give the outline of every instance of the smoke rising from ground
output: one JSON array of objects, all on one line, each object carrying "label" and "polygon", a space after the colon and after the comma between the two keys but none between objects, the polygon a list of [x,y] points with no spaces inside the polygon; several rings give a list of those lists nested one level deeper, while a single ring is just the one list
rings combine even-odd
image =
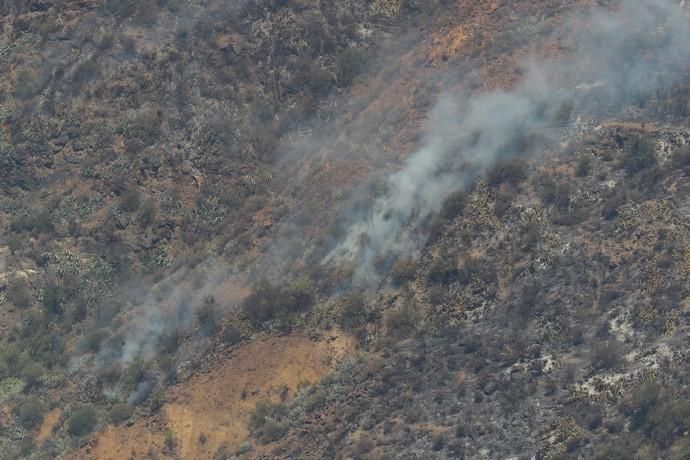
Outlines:
[{"label": "smoke rising from ground", "polygon": [[[571,18],[574,51],[568,53],[567,59],[526,62],[523,80],[510,90],[498,90],[479,95],[444,93],[429,115],[422,148],[409,157],[401,169],[386,179],[386,192],[363,213],[351,218],[345,235],[325,259],[326,263],[348,263],[357,266],[354,276],[356,282],[378,280],[376,266],[388,266],[399,255],[413,256],[422,248],[427,238],[422,226],[441,206],[445,198],[453,192],[467,188],[477,177],[491,169],[499,161],[525,154],[526,139],[538,128],[552,124],[563,101],[574,100],[577,112],[585,114],[609,113],[654,95],[660,89],[667,88],[687,73],[686,63],[690,62],[690,30],[688,17],[681,15],[679,6],[671,0],[627,0],[614,12],[597,9],[586,17]],[[165,296],[145,294],[132,301],[134,306],[123,324],[121,342],[115,347],[107,347],[98,358],[100,362],[127,365],[139,357],[154,357],[162,335],[171,331],[187,329],[193,322],[193,310],[217,284],[229,276],[229,271],[215,267],[210,271],[215,274],[202,288],[191,291],[181,283],[190,275],[183,272],[170,277]],[[298,223],[273,239],[259,271],[265,274],[271,266],[290,267],[305,251],[303,226]]]},{"label": "smoke rising from ground", "polygon": [[611,113],[633,103],[641,104],[662,89],[669,87],[687,74],[690,55],[690,21],[677,3],[669,0],[626,0],[614,12],[596,9],[586,18],[573,18],[576,49],[564,59],[545,62],[529,61],[523,80],[511,91],[496,91],[466,99],[451,95],[443,96],[429,118],[424,146],[409,158],[402,169],[387,179],[387,193],[376,201],[367,214],[350,225],[343,239],[324,261],[356,264],[355,278],[360,281],[377,279],[375,266],[402,254],[414,255],[427,238],[419,230],[421,224],[439,209],[447,196],[470,185],[474,179],[494,166],[498,161],[526,153],[521,141],[533,129],[551,123],[563,101],[573,99],[577,112],[585,114]]}]

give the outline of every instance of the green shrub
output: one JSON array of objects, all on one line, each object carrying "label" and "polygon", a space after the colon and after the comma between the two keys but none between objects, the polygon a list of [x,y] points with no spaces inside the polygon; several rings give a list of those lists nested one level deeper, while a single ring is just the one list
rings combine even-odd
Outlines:
[{"label": "green shrub", "polygon": [[248,319],[253,325],[257,326],[274,318],[280,308],[283,298],[282,296],[283,292],[281,288],[273,284],[266,279],[261,279],[256,282],[252,288],[252,292],[245,300],[242,307],[243,311]]},{"label": "green shrub", "polygon": [[226,324],[222,331],[221,336],[222,341],[231,345],[233,345],[242,341],[244,337],[240,329],[236,326],[232,324]]},{"label": "green shrub", "polygon": [[279,404],[275,404],[269,401],[258,401],[254,410],[250,415],[249,426],[252,431],[262,443],[267,443],[276,441],[285,435],[289,428],[289,424],[287,420],[288,413],[288,409],[285,405]]},{"label": "green shrub", "polygon": [[274,411],[280,406],[268,401],[260,401],[256,403],[254,411],[250,415],[249,425],[252,430],[256,430],[262,427],[274,413]]},{"label": "green shrub", "polygon": [[20,71],[14,84],[14,95],[20,99],[26,99],[35,96],[41,91],[44,86],[45,82],[38,74],[27,70]]},{"label": "green shrub", "polygon": [[89,331],[79,342],[79,348],[84,351],[94,353],[96,353],[100,350],[102,342],[106,334],[101,330]]},{"label": "green shrub", "polygon": [[605,370],[615,369],[623,363],[623,350],[621,345],[614,339],[599,343],[594,348],[592,362],[595,368]]},{"label": "green shrub", "polygon": [[571,100],[566,100],[560,103],[558,110],[555,115],[555,121],[556,123],[564,125],[570,122],[572,113],[574,109],[574,102]]},{"label": "green shrub", "polygon": [[307,277],[301,277],[293,282],[285,292],[285,309],[289,312],[303,311],[311,307],[313,303],[315,295],[315,288],[311,280]]},{"label": "green shrub", "polygon": [[206,296],[202,301],[201,305],[198,306],[195,312],[196,319],[202,332],[206,335],[212,335],[217,329],[218,323],[216,307],[217,307],[216,302],[213,296]]},{"label": "green shrub", "polygon": [[371,313],[367,305],[367,299],[363,293],[355,290],[346,296],[343,301],[338,310],[338,324],[344,329],[350,331],[356,331],[370,320]]},{"label": "green shrub", "polygon": [[32,430],[39,426],[42,422],[46,408],[44,403],[39,398],[30,398],[20,402],[18,406],[15,409],[16,416],[21,425],[27,429]]},{"label": "green shrub", "polygon": [[110,411],[110,419],[113,424],[118,425],[130,418],[134,410],[132,406],[126,403],[118,403],[113,405]]},{"label": "green shrub", "polygon": [[183,333],[180,329],[175,329],[165,331],[159,336],[158,343],[158,349],[161,354],[172,354],[176,352],[182,342],[183,338]]},{"label": "green shrub", "polygon": [[552,205],[561,211],[566,209],[570,206],[572,189],[568,183],[564,182],[565,178],[560,178],[556,180],[550,176],[545,176],[541,181],[539,189],[542,202],[546,205]]},{"label": "green shrub", "polygon": [[64,296],[62,287],[53,280],[49,280],[44,288],[42,300],[42,305],[46,313],[54,315],[61,315],[63,312],[63,298]]},{"label": "green shrub", "polygon": [[361,74],[365,70],[368,59],[367,52],[364,50],[356,48],[349,48],[338,55],[336,59],[336,76],[339,87],[348,87],[354,82],[355,78]]},{"label": "green shrub", "polygon": [[676,438],[682,437],[690,428],[690,400],[686,399],[676,399],[666,395],[664,401],[655,405],[649,412],[646,417],[642,428],[646,436],[652,440],[661,448],[665,449],[671,446]]},{"label": "green shrub", "polygon": [[29,389],[37,387],[41,385],[41,379],[45,372],[44,368],[40,364],[35,362],[31,362],[24,366],[21,372],[21,376],[25,383],[25,387]]},{"label": "green shrub", "polygon": [[119,207],[122,211],[127,212],[133,212],[140,208],[141,198],[139,191],[136,187],[130,187],[122,194],[120,198]]},{"label": "green shrub", "polygon": [[417,262],[413,259],[407,259],[403,258],[398,260],[393,266],[390,273],[392,283],[396,286],[399,286],[413,279],[415,275],[417,267]]},{"label": "green shrub", "polygon": [[646,135],[642,135],[635,138],[627,145],[623,160],[623,166],[627,173],[632,175],[656,165],[657,161],[655,153],[655,146],[653,141]]},{"label": "green shrub", "polygon": [[149,366],[147,362],[140,358],[137,358],[122,372],[121,383],[123,390],[128,393],[134,391],[140,382],[145,378],[147,370]]},{"label": "green shrub", "polygon": [[177,447],[178,442],[175,436],[174,432],[169,429],[165,432],[164,445],[164,452],[168,454],[173,454]]},{"label": "green shrub", "polygon": [[96,62],[92,59],[88,59],[77,66],[77,67],[73,76],[73,80],[78,83],[83,83],[97,77],[99,72],[98,66]]},{"label": "green shrub", "polygon": [[54,232],[54,226],[52,220],[52,216],[49,211],[44,209],[36,214],[30,215],[21,215],[16,217],[10,224],[10,229],[14,232],[28,231],[37,234],[50,234]]},{"label": "green shrub", "polygon": [[24,387],[24,382],[17,378],[13,377],[9,377],[4,379],[0,381],[0,403],[4,402],[10,399],[23,391]]},{"label": "green shrub", "polygon": [[389,311],[387,315],[385,324],[388,335],[400,338],[409,336],[416,330],[422,319],[422,317],[418,307],[412,299],[406,299],[400,308]]},{"label": "green shrub", "polygon": [[468,195],[466,191],[457,191],[448,196],[443,202],[440,213],[441,216],[444,220],[449,221],[462,214],[467,203]]},{"label": "green shrub", "polygon": [[690,167],[690,146],[684,146],[674,151],[671,157],[671,166],[679,169],[683,168]]},{"label": "green shrub", "polygon": [[439,283],[448,284],[454,281],[459,276],[458,263],[458,259],[446,249],[442,249],[439,254],[431,263],[427,276],[428,280],[434,283]]},{"label": "green shrub", "polygon": [[68,427],[67,430],[70,435],[78,437],[90,434],[96,427],[98,420],[97,412],[93,406],[82,406],[74,411],[69,418],[67,422]]},{"label": "green shrub", "polygon": [[104,52],[110,49],[114,46],[115,41],[114,40],[114,35],[109,33],[102,36],[100,42],[98,43],[98,47],[99,51]]},{"label": "green shrub", "polygon": [[592,161],[591,157],[587,156],[581,156],[578,160],[576,164],[576,170],[575,172],[577,177],[585,177],[589,175],[591,171],[592,165]]},{"label": "green shrub", "polygon": [[333,81],[333,77],[331,73],[327,71],[320,69],[316,69],[311,72],[308,82],[309,89],[314,95],[318,96],[322,96],[326,94],[330,89],[332,85]]},{"label": "green shrub", "polygon": [[33,295],[31,289],[31,287],[26,279],[22,277],[17,277],[10,280],[7,287],[7,300],[15,306],[22,309],[28,308],[33,302]]},{"label": "green shrub", "polygon": [[157,207],[155,201],[151,200],[148,200],[143,203],[139,212],[138,218],[140,223],[145,226],[149,226],[155,222],[157,215]]},{"label": "green shrub", "polygon": [[605,219],[609,220],[613,219],[618,216],[618,209],[625,204],[627,198],[625,194],[622,190],[615,190],[609,197],[605,199],[602,206],[601,215]]},{"label": "green shrub", "polygon": [[524,162],[518,159],[511,160],[506,160],[498,162],[488,173],[488,181],[490,185],[495,186],[505,183],[514,186],[526,179],[527,175],[526,168]]},{"label": "green shrub", "polygon": [[273,284],[264,278],[256,282],[252,290],[252,294],[245,299],[243,306],[243,310],[246,316],[254,326],[258,326],[270,320],[280,317],[285,320],[291,314],[308,309],[312,306],[315,294],[315,289],[310,279],[302,277],[291,284],[287,289]]}]

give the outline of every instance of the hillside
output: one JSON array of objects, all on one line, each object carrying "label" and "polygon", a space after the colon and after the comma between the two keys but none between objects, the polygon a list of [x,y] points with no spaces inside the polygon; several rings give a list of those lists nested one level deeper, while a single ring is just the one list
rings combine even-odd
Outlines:
[{"label": "hillside", "polygon": [[0,2],[0,458],[469,458],[690,459],[690,124],[690,10],[672,0],[613,1],[277,0],[222,2],[215,0],[33,0]]}]

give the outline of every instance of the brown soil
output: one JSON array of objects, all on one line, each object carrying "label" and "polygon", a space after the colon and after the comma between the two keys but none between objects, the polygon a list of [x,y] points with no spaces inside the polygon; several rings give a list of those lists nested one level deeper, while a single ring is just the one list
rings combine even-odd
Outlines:
[{"label": "brown soil", "polygon": [[[168,390],[160,417],[139,420],[130,426],[111,426],[96,436],[88,446],[71,457],[77,459],[108,459],[143,458],[151,453],[188,459],[212,458],[214,453],[224,444],[230,453],[249,438],[248,419],[257,402],[265,400],[277,401],[292,399],[300,385],[314,383],[331,371],[334,366],[354,350],[354,341],[338,332],[330,331],[315,339],[299,334],[272,338],[242,346],[208,372],[200,373]],[[165,448],[166,433],[175,440],[175,455]]]},{"label": "brown soil", "polygon": [[59,421],[62,414],[62,411],[58,408],[52,410],[45,415],[42,423],[38,433],[36,439],[37,444],[40,444],[50,439],[51,435],[52,437],[53,430]]}]

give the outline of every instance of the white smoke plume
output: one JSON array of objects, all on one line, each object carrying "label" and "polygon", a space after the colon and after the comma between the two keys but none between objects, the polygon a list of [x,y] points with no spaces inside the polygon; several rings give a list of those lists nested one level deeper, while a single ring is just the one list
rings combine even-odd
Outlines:
[{"label": "white smoke plume", "polygon": [[387,179],[387,193],[376,201],[365,216],[352,222],[343,239],[325,258],[325,262],[343,262],[357,265],[355,277],[360,281],[377,279],[375,264],[402,254],[414,255],[427,238],[420,230],[420,225],[441,207],[443,200],[453,192],[466,188],[476,177],[489,169],[502,159],[522,154],[519,140],[531,130],[552,122],[560,104],[567,99],[574,99],[578,112],[593,114],[609,113],[650,98],[660,91],[687,77],[690,60],[690,18],[675,1],[667,0],[625,0],[614,12],[596,8],[587,18],[574,17],[572,21],[577,29],[572,31],[575,50],[562,59],[546,62],[531,61],[521,82],[508,92],[500,90],[468,98],[445,94],[429,117],[426,139],[422,148],[409,157],[402,169]]}]

